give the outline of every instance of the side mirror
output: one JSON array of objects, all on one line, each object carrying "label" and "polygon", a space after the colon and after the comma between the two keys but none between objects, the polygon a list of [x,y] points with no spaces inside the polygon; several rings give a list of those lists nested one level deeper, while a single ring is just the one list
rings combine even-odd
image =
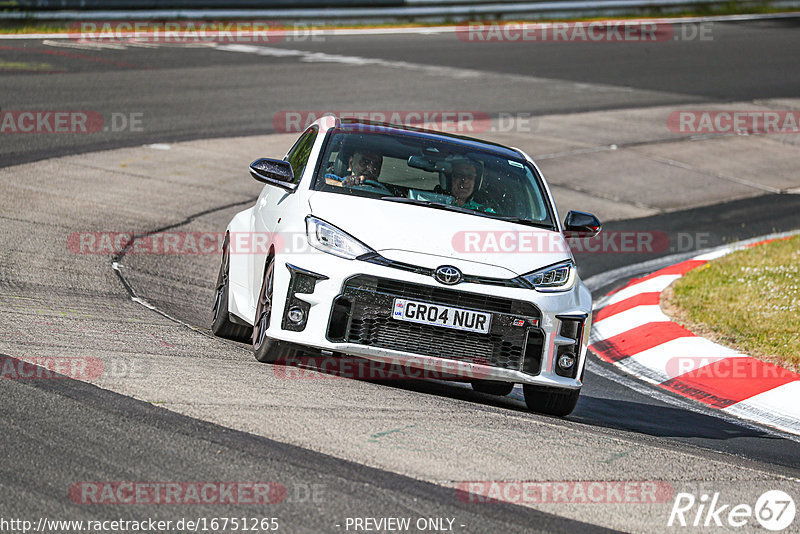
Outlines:
[{"label": "side mirror", "polygon": [[577,237],[590,238],[595,236],[601,231],[602,226],[597,217],[591,214],[577,211],[569,211],[564,222],[564,233],[566,237]]},{"label": "side mirror", "polygon": [[249,165],[250,172],[253,178],[261,182],[277,186],[292,192],[296,189],[297,185],[294,182],[294,174],[291,166],[287,161],[267,158],[260,158]]}]

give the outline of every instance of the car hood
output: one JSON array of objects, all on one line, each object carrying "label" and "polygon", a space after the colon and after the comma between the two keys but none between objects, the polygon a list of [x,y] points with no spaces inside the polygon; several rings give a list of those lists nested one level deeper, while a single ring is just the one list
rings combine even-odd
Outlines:
[{"label": "car hood", "polygon": [[448,264],[458,267],[466,274],[504,278],[513,277],[572,258],[565,239],[557,232],[489,218],[394,202],[327,192],[313,192],[309,197],[309,206],[313,215],[338,227],[389,259],[430,268]]}]

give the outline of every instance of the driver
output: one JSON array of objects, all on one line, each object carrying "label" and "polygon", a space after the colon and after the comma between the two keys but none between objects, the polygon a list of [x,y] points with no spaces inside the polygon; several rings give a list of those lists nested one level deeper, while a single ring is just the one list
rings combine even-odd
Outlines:
[{"label": "driver", "polygon": [[348,175],[341,177],[331,173],[325,175],[326,184],[338,186],[350,186],[363,184],[365,180],[371,180],[376,181],[380,173],[383,159],[382,155],[370,149],[356,149],[348,161]]},{"label": "driver", "polygon": [[494,213],[493,209],[475,202],[472,197],[475,191],[480,185],[480,179],[482,175],[482,166],[477,162],[471,159],[463,157],[459,157],[452,161],[452,171],[449,194],[453,197],[453,205],[486,212],[490,213]]}]

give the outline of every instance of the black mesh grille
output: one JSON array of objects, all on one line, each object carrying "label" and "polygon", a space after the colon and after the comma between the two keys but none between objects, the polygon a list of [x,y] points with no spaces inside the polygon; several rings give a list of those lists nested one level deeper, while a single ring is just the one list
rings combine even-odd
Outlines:
[{"label": "black mesh grille", "polygon": [[[513,323],[523,318],[540,319],[540,313],[531,303],[484,295],[480,295],[368,276],[360,276],[349,279],[342,294],[352,303],[347,331],[345,338],[348,342],[437,357],[493,366],[506,369],[521,370],[523,354],[528,328]],[[423,302],[457,307],[493,313],[489,335],[401,321],[391,318],[394,298],[406,298]]]}]

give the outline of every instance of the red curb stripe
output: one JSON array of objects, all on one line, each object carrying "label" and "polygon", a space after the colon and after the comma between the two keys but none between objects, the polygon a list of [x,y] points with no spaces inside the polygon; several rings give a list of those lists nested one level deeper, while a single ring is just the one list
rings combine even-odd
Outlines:
[{"label": "red curb stripe", "polygon": [[763,241],[746,245],[746,248],[751,248],[756,247],[760,245],[767,244],[777,241],[785,241],[790,239],[794,236],[783,236],[785,237],[769,239],[764,241]]},{"label": "red curb stripe", "polygon": [[616,362],[667,342],[682,337],[696,337],[693,333],[671,321],[661,321],[648,323],[624,332],[605,340],[593,344],[589,347],[605,360],[611,362]]},{"label": "red curb stripe", "polygon": [[627,355],[618,351],[616,347],[609,343],[603,340],[590,344],[588,348],[590,350],[603,360],[610,363],[617,362],[627,357]]},{"label": "red curb stripe", "polygon": [[627,284],[620,288],[608,293],[609,296],[638,283],[663,275],[671,275],[676,274],[682,276],[688,272],[708,262],[705,260],[688,260],[683,262],[661,269],[643,277],[630,280]]},{"label": "red curb stripe", "polygon": [[660,292],[648,292],[646,293],[641,293],[624,300],[604,307],[595,313],[593,317],[593,323],[596,323],[606,318],[628,310],[638,306],[647,305],[658,305],[660,301]]},{"label": "red curb stripe", "polygon": [[772,364],[749,357],[726,358],[671,379],[660,385],[665,388],[681,395],[692,398],[716,408],[724,408],[793,381],[800,380],[800,375]]},{"label": "red curb stripe", "polygon": [[[776,365],[749,357],[742,356],[721,359],[663,382],[660,386],[684,397],[696,400],[714,408],[723,409],[792,382],[800,382],[800,375]],[[646,324],[629,330],[605,340],[595,342],[588,347],[605,361],[615,363],[672,340],[684,337],[697,337],[691,332],[671,321],[660,321]],[[622,301],[606,306],[595,312],[593,322],[597,322],[641,305],[659,305],[661,292],[646,292],[634,295]],[[608,294],[612,295],[632,286],[663,275],[683,275],[709,261],[696,259],[686,261],[661,269],[643,277],[630,280],[626,285]],[[747,246],[752,247],[791,237],[787,237],[762,241]]]}]

